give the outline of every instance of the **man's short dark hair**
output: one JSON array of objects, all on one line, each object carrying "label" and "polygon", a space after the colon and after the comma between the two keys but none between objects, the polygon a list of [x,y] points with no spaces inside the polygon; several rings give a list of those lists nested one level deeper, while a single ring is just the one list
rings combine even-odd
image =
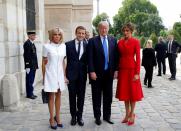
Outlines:
[{"label": "man's short dark hair", "polygon": [[86,31],[86,28],[83,26],[77,26],[75,32],[76,34],[77,32],[78,31],[76,30],[81,29]]}]

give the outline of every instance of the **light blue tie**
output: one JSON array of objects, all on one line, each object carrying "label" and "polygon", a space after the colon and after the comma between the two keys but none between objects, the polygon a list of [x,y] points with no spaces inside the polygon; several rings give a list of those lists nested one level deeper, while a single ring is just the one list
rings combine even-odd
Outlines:
[{"label": "light blue tie", "polygon": [[108,68],[108,49],[107,44],[106,37],[103,37],[103,46],[105,59],[105,63],[104,70],[107,70]]}]

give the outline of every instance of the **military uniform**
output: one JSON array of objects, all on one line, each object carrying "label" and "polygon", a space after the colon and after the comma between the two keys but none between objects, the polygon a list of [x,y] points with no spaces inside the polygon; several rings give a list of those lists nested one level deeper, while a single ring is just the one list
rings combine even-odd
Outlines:
[{"label": "military uniform", "polygon": [[[24,50],[24,55],[23,53],[24,58],[24,62],[26,71],[26,92],[27,98],[33,99],[37,98],[36,97],[33,93],[34,88],[33,87],[34,80],[36,72],[36,69],[38,69],[38,62],[37,57],[36,48],[33,42],[28,39],[24,44],[23,46]],[[28,70],[30,71],[27,71]]]}]

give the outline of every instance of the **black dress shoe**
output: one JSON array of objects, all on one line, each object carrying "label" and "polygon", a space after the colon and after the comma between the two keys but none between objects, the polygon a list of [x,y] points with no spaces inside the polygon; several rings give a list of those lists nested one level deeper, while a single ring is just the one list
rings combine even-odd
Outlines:
[{"label": "black dress shoe", "polygon": [[153,88],[153,86],[152,85],[148,85],[148,88]]},{"label": "black dress shoe", "polygon": [[100,118],[96,118],[95,122],[97,125],[101,125],[102,122],[101,122]]},{"label": "black dress shoe", "polygon": [[176,78],[170,77],[169,80],[176,80]]},{"label": "black dress shoe", "polygon": [[83,119],[78,119],[77,121],[79,126],[84,126],[84,122]]},{"label": "black dress shoe", "polygon": [[32,95],[36,98],[38,97],[36,95]]},{"label": "black dress shoe", "polygon": [[113,122],[109,119],[105,119],[103,120],[110,124],[114,124],[114,122]]},{"label": "black dress shoe", "polygon": [[77,117],[72,117],[70,124],[73,126],[76,125],[76,121],[77,123],[76,118]]},{"label": "black dress shoe", "polygon": [[32,96],[27,96],[27,98],[32,99],[36,99],[36,97]]}]

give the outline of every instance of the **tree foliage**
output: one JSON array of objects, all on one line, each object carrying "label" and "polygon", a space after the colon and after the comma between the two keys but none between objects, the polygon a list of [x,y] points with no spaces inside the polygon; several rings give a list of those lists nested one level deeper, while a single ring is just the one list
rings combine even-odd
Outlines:
[{"label": "tree foliage", "polygon": [[181,37],[181,22],[176,22],[175,24],[174,22],[173,29],[173,30],[177,31]]},{"label": "tree foliage", "polygon": [[161,29],[164,29],[164,27],[162,23],[162,21],[158,14],[158,11],[155,5],[153,5],[150,1],[146,0],[124,0],[122,3],[123,6],[119,9],[118,14],[116,14],[113,18],[114,24],[113,26],[115,33],[119,34],[123,34],[122,33],[120,29],[125,23],[130,22],[134,23],[136,26],[136,30],[138,35],[140,36],[144,35],[143,36],[149,37],[151,33],[156,33],[154,34],[159,35]]},{"label": "tree foliage", "polygon": [[168,33],[168,31],[162,29],[160,32],[160,36],[161,36],[165,39],[167,37]]},{"label": "tree foliage", "polygon": [[174,22],[172,33],[173,31],[173,34],[176,40],[180,43],[181,43],[181,22],[176,22],[175,24]]},{"label": "tree foliage", "polygon": [[113,34],[111,33],[113,32],[112,29],[113,31],[111,24],[110,23],[109,16],[105,13],[100,13],[102,14],[98,15],[94,18],[92,23],[94,27],[96,35],[97,33],[98,35],[98,28],[97,28],[100,21],[107,21],[109,24],[109,33]]},{"label": "tree foliage", "polygon": [[150,38],[153,42],[152,41],[152,45],[154,48],[157,42],[158,44],[158,39],[155,33],[153,33],[151,34],[149,40]]},{"label": "tree foliage", "polygon": [[140,40],[141,48],[144,48],[146,42],[146,38],[143,36],[141,36],[139,40]]}]

